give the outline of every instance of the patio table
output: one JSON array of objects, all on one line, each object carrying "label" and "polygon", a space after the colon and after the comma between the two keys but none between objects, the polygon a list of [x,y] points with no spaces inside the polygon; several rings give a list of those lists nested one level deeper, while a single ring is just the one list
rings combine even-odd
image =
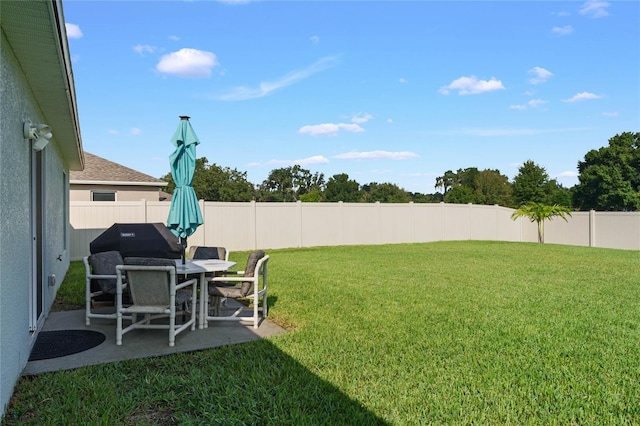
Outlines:
[{"label": "patio table", "polygon": [[200,286],[198,321],[198,328],[202,330],[205,326],[206,313],[204,312],[206,304],[205,298],[207,293],[207,287],[206,273],[223,272],[236,265],[236,262],[215,259],[193,260],[188,260],[183,264],[181,259],[176,259],[176,272],[179,274],[199,274],[200,276],[199,282]]}]

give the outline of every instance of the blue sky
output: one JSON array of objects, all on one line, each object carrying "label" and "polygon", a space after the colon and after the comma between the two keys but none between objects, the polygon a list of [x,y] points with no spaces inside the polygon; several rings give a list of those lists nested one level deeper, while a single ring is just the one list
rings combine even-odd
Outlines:
[{"label": "blue sky", "polygon": [[497,169],[512,180],[522,163],[531,159],[567,188],[577,183],[577,164],[589,150],[606,146],[610,137],[626,131],[640,132],[640,1],[530,1],[388,1],[67,1],[63,5],[74,75],[84,150],[156,177],[169,173],[170,139],[182,115],[188,115],[201,142],[196,155],[221,166],[246,171],[249,181],[259,185],[273,169],[299,164],[312,172],[324,173],[326,179],[341,172],[362,184],[392,182],[411,192],[434,193],[435,177],[462,168]]}]

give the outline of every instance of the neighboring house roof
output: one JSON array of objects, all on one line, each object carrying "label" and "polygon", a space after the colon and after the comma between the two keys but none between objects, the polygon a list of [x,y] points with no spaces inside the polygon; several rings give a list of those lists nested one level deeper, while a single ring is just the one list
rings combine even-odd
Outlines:
[{"label": "neighboring house roof", "polygon": [[163,187],[169,184],[165,181],[137,171],[85,151],[84,156],[85,168],[81,171],[70,171],[70,184],[87,184],[146,186]]}]

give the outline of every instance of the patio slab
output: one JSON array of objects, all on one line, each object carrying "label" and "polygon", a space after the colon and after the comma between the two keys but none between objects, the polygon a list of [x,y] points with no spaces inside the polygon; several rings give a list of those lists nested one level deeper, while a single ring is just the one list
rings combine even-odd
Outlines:
[{"label": "patio slab", "polygon": [[105,341],[94,348],[68,356],[28,362],[23,371],[23,375],[33,375],[48,372],[78,368],[84,366],[115,362],[130,359],[155,357],[174,353],[195,351],[235,344],[243,343],[284,333],[284,329],[268,320],[262,320],[258,329],[254,329],[252,324],[233,321],[211,321],[206,329],[186,330],[176,336],[175,347],[168,346],[168,332],[164,330],[134,330],[124,335],[121,347],[115,344],[116,325],[113,319],[92,319],[89,326],[85,325],[85,310],[52,312],[45,322],[42,331],[65,330],[93,330],[103,333],[106,337]]}]

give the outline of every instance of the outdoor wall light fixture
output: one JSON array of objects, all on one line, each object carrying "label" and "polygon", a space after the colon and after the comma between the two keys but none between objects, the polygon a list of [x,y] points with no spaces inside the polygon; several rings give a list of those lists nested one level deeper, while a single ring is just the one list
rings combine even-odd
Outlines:
[{"label": "outdoor wall light fixture", "polygon": [[37,151],[41,151],[49,142],[52,136],[51,129],[50,125],[44,124],[34,124],[29,121],[24,122],[23,130],[24,137],[30,140],[33,140],[33,149]]}]

